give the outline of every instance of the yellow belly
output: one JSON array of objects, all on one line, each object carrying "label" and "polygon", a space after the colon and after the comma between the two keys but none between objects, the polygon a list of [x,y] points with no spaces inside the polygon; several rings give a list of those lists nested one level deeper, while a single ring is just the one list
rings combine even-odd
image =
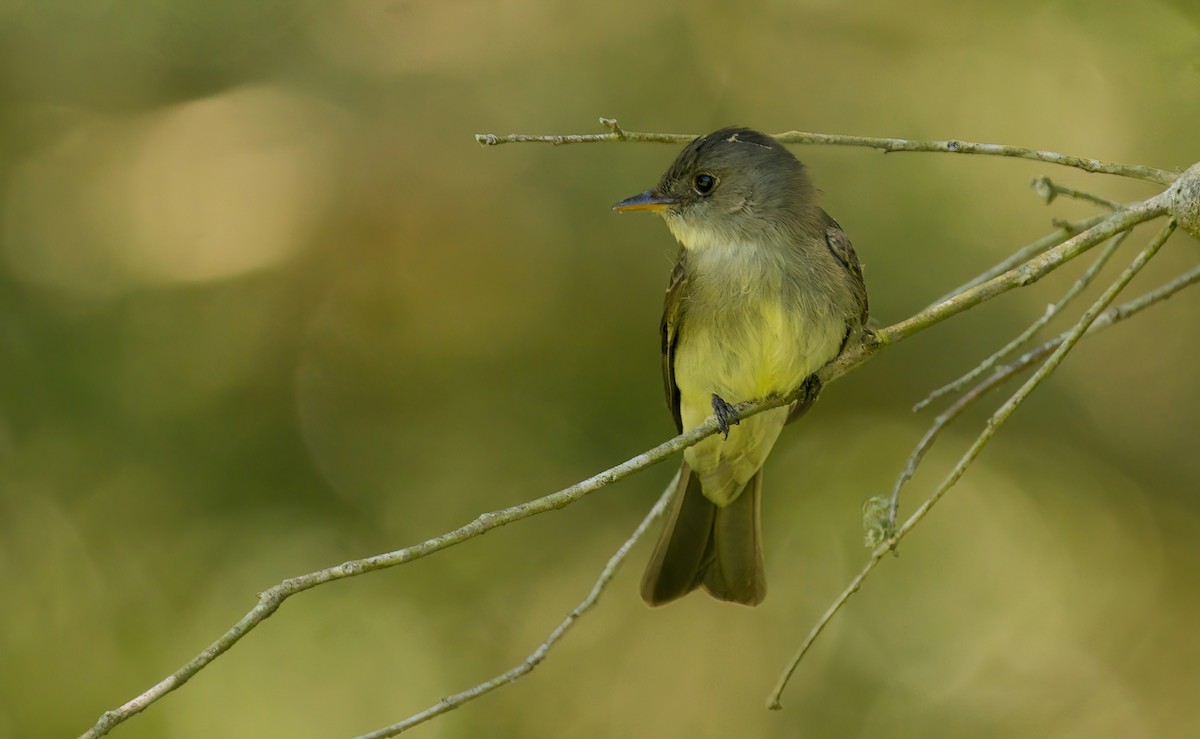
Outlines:
[{"label": "yellow belly", "polygon": [[[675,380],[680,392],[680,408],[684,429],[696,427],[712,414],[711,397],[715,392],[730,404],[790,393],[835,355],[840,344],[837,321],[802,321],[803,310],[785,311],[778,301],[762,301],[751,310],[726,309],[714,315],[689,315],[681,329],[675,355]],[[763,464],[787,419],[789,408],[783,407],[755,415],[732,428],[727,440],[715,435],[686,450],[685,459],[700,479],[705,496],[722,507],[733,501]]]}]

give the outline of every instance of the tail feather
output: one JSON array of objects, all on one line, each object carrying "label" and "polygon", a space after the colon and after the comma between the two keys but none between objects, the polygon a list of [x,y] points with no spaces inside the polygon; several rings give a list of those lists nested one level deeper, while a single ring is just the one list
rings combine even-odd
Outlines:
[{"label": "tail feather", "polygon": [[719,507],[704,497],[699,480],[684,463],[681,468],[672,509],[642,581],[642,597],[649,606],[661,605],[683,596],[702,585],[717,599],[755,606],[765,598],[766,587],[761,544],[760,510],[761,488],[761,471],[754,476],[743,491],[726,507]]},{"label": "tail feather", "polygon": [[681,467],[670,513],[642,581],[642,597],[647,604],[653,606],[661,605],[683,596],[701,584],[709,546],[716,506],[703,496],[698,478],[692,475],[689,467],[685,464]]},{"label": "tail feather", "polygon": [[761,526],[760,521],[762,474],[761,469],[747,484],[742,493],[726,507],[716,509],[712,534],[712,549],[716,554],[704,577],[704,587],[714,598],[753,606],[759,604],[766,596],[766,584],[761,542]]}]

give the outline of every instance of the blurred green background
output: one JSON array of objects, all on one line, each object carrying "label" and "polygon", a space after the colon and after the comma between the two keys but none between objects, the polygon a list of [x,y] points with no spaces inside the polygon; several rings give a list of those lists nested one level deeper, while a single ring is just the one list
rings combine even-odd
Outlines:
[{"label": "blurred green background", "polygon": [[[609,205],[654,183],[676,148],[649,144],[478,147],[474,132],[594,133],[603,114],[634,130],[702,133],[722,125],[1003,142],[1178,170],[1200,159],[1200,12],[1192,2],[781,2],[735,3],[203,0],[0,0],[0,738],[73,736],[192,657],[254,604],[254,594],[282,578],[421,541],[488,511],[547,493],[632,456],[673,434],[660,387],[657,320],[675,246],[658,218],[614,216]],[[1087,341],[1021,410],[954,491],[833,623],[794,678],[781,713],[763,710],[765,695],[808,628],[864,561],[859,505],[888,488],[933,414],[911,415],[910,405],[1017,333],[1070,283],[1077,266],[904,342],[827,390],[816,410],[786,433],[767,467],[766,535],[771,597],[754,611],[693,596],[662,610],[645,609],[635,587],[651,545],[642,543],[601,603],[530,677],[417,730],[421,737],[1199,736],[1200,476],[1197,290]],[[112,733],[116,737],[330,737],[354,735],[400,719],[519,662],[575,604],[672,475],[673,460],[571,506],[395,570],[328,585],[298,597],[189,684]],[[798,150],[865,263],[875,319],[896,322],[1049,229],[1050,219],[1091,214],[1078,203],[1041,204],[1026,186],[1035,174],[1125,200],[1152,195],[1151,185],[1011,160],[809,147]],[[985,417],[974,413],[940,441],[903,501],[909,512],[950,467]],[[1130,289],[1129,298],[1196,264],[1197,242],[1178,235]],[[1117,259],[1123,265],[1151,232],[1144,226]]]}]

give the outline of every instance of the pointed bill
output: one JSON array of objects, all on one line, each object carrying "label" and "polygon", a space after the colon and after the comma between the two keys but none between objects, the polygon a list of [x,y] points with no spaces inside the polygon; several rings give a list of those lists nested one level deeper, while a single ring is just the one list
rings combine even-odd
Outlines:
[{"label": "pointed bill", "polygon": [[657,212],[674,203],[674,199],[660,194],[651,189],[621,201],[613,206],[613,210],[620,212],[639,211],[639,210]]}]

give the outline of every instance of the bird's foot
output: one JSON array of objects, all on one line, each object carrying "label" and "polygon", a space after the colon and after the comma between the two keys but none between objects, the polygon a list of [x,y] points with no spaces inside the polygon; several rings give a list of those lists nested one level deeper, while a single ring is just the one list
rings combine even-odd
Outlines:
[{"label": "bird's foot", "polygon": [[725,439],[727,440],[731,426],[740,424],[740,416],[736,408],[723,399],[715,393],[713,393],[711,402],[714,413],[718,420],[718,429],[722,432]]}]

